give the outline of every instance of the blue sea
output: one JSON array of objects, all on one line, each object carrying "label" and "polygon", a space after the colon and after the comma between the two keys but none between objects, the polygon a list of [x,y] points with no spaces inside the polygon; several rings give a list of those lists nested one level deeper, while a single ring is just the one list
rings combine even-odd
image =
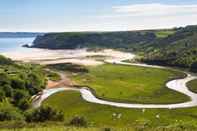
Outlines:
[{"label": "blue sea", "polygon": [[25,44],[30,44],[28,45],[32,44],[33,40],[34,42],[35,37],[31,37],[33,38],[0,38],[0,53],[10,52],[15,51],[23,51],[28,49],[23,47],[21,46]]}]

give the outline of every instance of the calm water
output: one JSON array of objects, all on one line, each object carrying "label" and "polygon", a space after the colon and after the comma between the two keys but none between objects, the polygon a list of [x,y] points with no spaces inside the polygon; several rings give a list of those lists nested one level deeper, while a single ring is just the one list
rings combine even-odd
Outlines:
[{"label": "calm water", "polygon": [[22,45],[27,44],[32,44],[32,43],[35,38],[33,37],[31,38],[0,38],[0,53],[15,51],[20,51],[25,50],[28,48],[23,48]]}]

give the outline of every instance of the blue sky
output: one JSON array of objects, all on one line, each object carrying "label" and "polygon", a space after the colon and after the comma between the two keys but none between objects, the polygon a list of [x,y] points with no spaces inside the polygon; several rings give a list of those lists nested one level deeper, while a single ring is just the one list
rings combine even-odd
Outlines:
[{"label": "blue sky", "polygon": [[0,3],[0,31],[37,31],[42,32],[75,31],[99,31],[130,30],[143,29],[160,28],[168,28],[178,26],[183,26],[193,24],[197,24],[197,0],[141,0],[2,0]]}]

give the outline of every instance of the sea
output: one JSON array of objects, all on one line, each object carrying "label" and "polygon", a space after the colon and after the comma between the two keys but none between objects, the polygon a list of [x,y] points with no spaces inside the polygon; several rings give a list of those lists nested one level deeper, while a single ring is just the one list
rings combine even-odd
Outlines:
[{"label": "sea", "polygon": [[36,37],[31,37],[29,38],[0,38],[0,53],[13,52],[22,52],[27,50],[31,50],[31,48],[26,48],[21,46],[25,44],[31,45],[33,42],[35,38]]}]

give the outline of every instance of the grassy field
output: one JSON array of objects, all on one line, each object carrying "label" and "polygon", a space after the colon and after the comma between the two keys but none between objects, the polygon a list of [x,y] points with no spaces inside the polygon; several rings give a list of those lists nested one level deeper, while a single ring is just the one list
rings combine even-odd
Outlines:
[{"label": "grassy field", "polygon": [[175,31],[171,30],[166,30],[162,31],[159,31],[155,33],[158,38],[164,38],[175,33]]},{"label": "grassy field", "polygon": [[11,122],[0,122],[0,131],[107,131],[111,130],[116,131],[135,131],[135,129],[131,127],[113,128],[114,127],[79,127],[69,126],[67,125],[63,122],[53,122],[35,123],[26,123],[13,121]]},{"label": "grassy field", "polygon": [[195,80],[190,81],[188,84],[187,84],[190,90],[193,92],[197,93],[197,79]]},{"label": "grassy field", "polygon": [[[36,124],[30,126],[32,127],[26,127],[20,128],[10,129],[8,128],[0,129],[0,131],[136,131],[136,129],[130,128],[105,128],[99,127],[101,128],[93,127],[77,127],[65,126],[63,123],[56,125],[52,123],[46,123],[43,125],[38,125],[40,124],[36,125]],[[151,129],[150,131],[152,131]],[[49,125],[50,124],[52,125]]]},{"label": "grassy field", "polygon": [[[104,131],[104,128],[109,128],[114,131],[135,131],[133,130],[142,131],[158,131],[162,130],[169,131],[182,131],[186,130],[191,131],[197,129],[197,108],[177,109],[134,109],[120,108],[109,106],[96,104],[87,102],[82,99],[79,92],[69,91],[64,91],[53,95],[44,101],[43,105],[51,106],[56,109],[63,111],[65,118],[64,125],[67,125],[75,116],[84,117],[88,124],[88,128],[76,128],[56,126],[50,129],[56,128],[54,130],[69,130],[73,131],[78,130]],[[144,103],[173,103],[179,101],[184,101],[189,99],[185,96],[176,92],[172,91],[165,87],[165,82],[171,79],[178,77],[182,77],[184,74],[175,71],[147,68],[132,66],[127,66],[106,64],[98,67],[88,67],[88,73],[76,73],[72,78],[80,85],[86,85],[94,89],[99,97],[107,99],[111,99],[119,101],[130,101]],[[47,130],[46,128],[38,128],[38,131]]]},{"label": "grassy field", "polygon": [[94,67],[88,67],[88,73],[80,73],[76,74],[71,78],[79,85],[88,86],[95,90],[97,96],[106,99],[116,101],[130,102],[137,103],[174,103],[183,102],[189,100],[188,97],[180,93],[171,90],[166,88],[165,84],[168,80],[173,79],[178,77],[182,77],[185,75],[182,73],[168,70],[160,69],[148,68],[133,66],[116,65],[108,64]]},{"label": "grassy field", "polygon": [[123,128],[95,128],[91,127],[89,128],[77,127],[79,128],[75,127],[66,127],[62,125],[63,126],[55,126],[43,127],[27,128],[11,129],[0,129],[0,131],[196,131],[196,129],[190,129],[192,128],[186,129],[186,128],[184,129],[180,127],[169,127],[163,128],[165,127],[153,128],[139,128],[135,129],[131,128],[125,128],[127,127]]},{"label": "grassy field", "polygon": [[65,123],[68,123],[73,117],[78,116],[84,117],[88,123],[89,128],[90,127],[107,127],[122,128],[120,127],[129,128],[148,128],[146,129],[153,128],[164,128],[171,129],[169,128],[182,129],[186,129],[191,130],[195,128],[196,130],[197,126],[197,108],[181,109],[144,109],[146,110],[138,109],[131,109],[119,108],[108,106],[90,103],[88,103],[81,99],[80,94],[76,92],[70,91],[64,91],[66,92],[62,92],[55,94],[47,99],[44,103],[44,105],[48,105],[52,106],[56,109],[61,110],[64,112],[65,116]]},{"label": "grassy field", "polygon": [[[14,131],[105,131],[105,129],[99,128],[83,128],[69,127],[59,126],[56,126],[52,127],[43,127],[33,128],[29,128],[15,129]],[[126,129],[113,129],[113,131],[135,131],[132,129],[128,129],[124,128]],[[0,130],[1,131],[12,131],[14,130],[9,129],[11,130],[7,129],[3,129],[5,130]]]}]

